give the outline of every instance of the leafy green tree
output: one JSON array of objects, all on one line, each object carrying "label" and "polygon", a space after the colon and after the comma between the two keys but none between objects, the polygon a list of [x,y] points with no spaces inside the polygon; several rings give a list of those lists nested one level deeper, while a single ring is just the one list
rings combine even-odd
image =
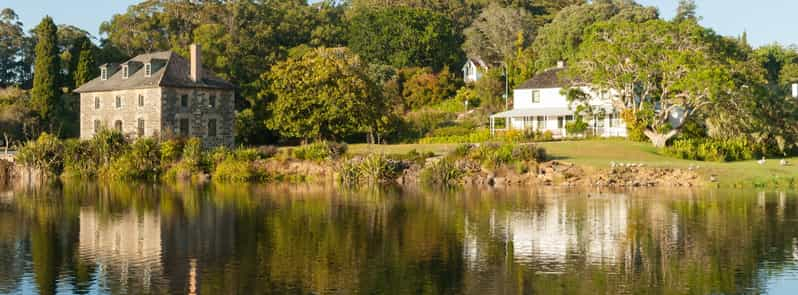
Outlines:
[{"label": "leafy green tree", "polygon": [[7,8],[0,11],[0,87],[16,84],[20,83],[20,76],[19,71],[22,66],[22,61],[23,47],[25,44],[25,38],[22,26],[18,16],[13,10]]},{"label": "leafy green tree", "polygon": [[465,40],[463,48],[467,55],[474,57],[480,57],[485,61],[491,64],[499,64],[505,61],[514,55],[517,46],[516,42],[520,37],[522,41],[521,48],[526,47],[525,40],[534,40],[535,28],[531,20],[531,15],[525,10],[518,8],[503,7],[496,3],[493,3],[481,12],[478,18],[463,32],[465,36]]},{"label": "leafy green tree", "polygon": [[673,21],[679,22],[688,20],[693,21],[697,21],[698,19],[696,12],[697,6],[694,0],[680,0],[677,9],[676,14]]},{"label": "leafy green tree", "polygon": [[87,41],[90,43],[91,35],[86,31],[70,25],[58,25],[58,49],[60,53],[61,67],[63,75],[59,85],[68,89],[73,89],[77,87],[74,84],[75,79],[74,75],[78,65],[82,44]]},{"label": "leafy green tree", "polygon": [[38,37],[38,41],[36,45],[36,52],[33,88],[31,94],[31,101],[33,109],[37,112],[40,118],[46,122],[53,124],[52,119],[53,114],[57,106],[61,91],[58,87],[58,83],[60,71],[60,63],[57,46],[58,42],[57,35],[57,28],[52,19],[48,16],[43,19],[36,29]]},{"label": "leafy green tree", "polygon": [[537,70],[542,70],[555,65],[558,61],[563,60],[572,63],[586,32],[591,25],[600,22],[614,19],[618,20],[622,19],[634,22],[644,22],[650,20],[658,19],[657,9],[653,7],[645,7],[630,1],[618,1],[598,0],[588,4],[572,6],[562,9],[549,24],[540,29],[530,51],[535,57]]},{"label": "leafy green tree", "polygon": [[263,75],[269,88],[260,95],[273,95],[275,99],[269,106],[272,116],[268,123],[270,127],[286,137],[306,139],[326,139],[337,140],[361,131],[376,132],[377,121],[386,109],[378,87],[368,76],[366,64],[345,48],[319,48],[298,59],[291,59],[276,64],[270,73]]},{"label": "leafy green tree", "polygon": [[658,105],[659,109],[652,117],[644,118],[645,126],[644,133],[655,146],[664,147],[669,139],[680,133],[686,122],[719,101],[729,98],[737,87],[732,77],[732,71],[725,57],[718,56],[721,51],[716,47],[720,39],[712,31],[702,28],[694,22],[672,23],[656,19],[642,24],[626,21],[614,21],[599,23],[591,28],[579,50],[577,63],[571,68],[571,72],[601,90],[618,92],[611,96],[615,106],[625,113],[640,115],[644,113],[646,105]]},{"label": "leafy green tree", "polygon": [[74,81],[75,87],[78,87],[86,83],[98,75],[96,63],[94,56],[94,50],[93,45],[89,39],[83,39],[83,42],[80,47],[77,65],[75,66]]},{"label": "leafy green tree", "polygon": [[423,69],[412,69],[412,74],[406,82],[404,80],[402,93],[404,97],[404,105],[410,109],[417,109],[424,106],[435,104],[447,99],[454,97],[461,85],[460,81],[449,70],[446,66],[442,71],[436,74],[427,68]]},{"label": "leafy green tree", "polygon": [[348,42],[350,48],[369,62],[391,65],[395,67],[428,66],[436,70],[440,70],[446,65],[456,66],[463,60],[463,55],[460,49],[461,39],[454,26],[453,22],[444,15],[427,10],[410,8],[386,8],[377,10],[361,10],[351,19]]}]

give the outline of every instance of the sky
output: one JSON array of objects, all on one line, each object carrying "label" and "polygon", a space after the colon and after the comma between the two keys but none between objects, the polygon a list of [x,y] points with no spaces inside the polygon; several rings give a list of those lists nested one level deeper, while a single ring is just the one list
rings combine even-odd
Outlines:
[{"label": "sky", "polygon": [[[713,29],[720,34],[730,36],[739,36],[743,31],[747,31],[749,43],[756,46],[770,44],[776,42],[786,45],[798,44],[798,33],[791,31],[798,26],[798,17],[793,16],[798,9],[798,1],[792,0],[696,0],[698,8],[697,14],[702,17],[702,24]],[[34,27],[46,15],[50,15],[59,24],[70,24],[83,29],[97,36],[100,23],[110,19],[113,14],[123,13],[129,5],[139,2],[138,0],[0,0],[0,8],[12,8],[19,15],[27,30]],[[655,6],[659,8],[662,17],[669,19],[674,15],[678,0],[637,0],[638,3]]]}]

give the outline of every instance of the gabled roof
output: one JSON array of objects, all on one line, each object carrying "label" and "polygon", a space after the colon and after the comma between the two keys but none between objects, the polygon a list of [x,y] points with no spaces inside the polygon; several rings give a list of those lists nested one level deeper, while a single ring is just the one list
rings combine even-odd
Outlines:
[{"label": "gabled roof", "polygon": [[561,76],[561,74],[566,68],[552,68],[534,76],[534,77],[526,81],[515,89],[535,89],[556,88],[560,88],[566,86],[573,81]]},{"label": "gabled roof", "polygon": [[[129,63],[154,63],[151,75],[146,78],[143,66],[130,73],[128,79],[123,79],[121,70],[113,73],[109,72],[109,76],[107,80],[102,80],[99,76],[74,90],[78,93],[87,92],[94,92],[164,87],[197,88],[224,89],[235,89],[234,85],[217,77],[208,71],[203,69],[202,80],[195,82],[190,79],[190,65],[189,61],[177,54],[171,51],[163,51],[152,53],[139,55],[119,65],[123,65]],[[162,64],[157,66],[154,64]]]},{"label": "gabled roof", "polygon": [[471,63],[472,63],[478,67],[485,69],[489,69],[489,66],[481,58],[477,57],[475,58],[468,58],[466,65],[470,62]]}]

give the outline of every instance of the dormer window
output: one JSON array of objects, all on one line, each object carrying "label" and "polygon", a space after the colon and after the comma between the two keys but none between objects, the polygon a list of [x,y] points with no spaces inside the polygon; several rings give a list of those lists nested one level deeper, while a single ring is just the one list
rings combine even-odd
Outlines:
[{"label": "dormer window", "polygon": [[102,67],[101,70],[101,80],[107,80],[108,78],[108,69],[106,67]]},{"label": "dormer window", "polygon": [[144,65],[144,69],[145,77],[151,77],[152,73],[152,65],[151,63],[147,63]]},{"label": "dormer window", "polygon": [[123,65],[122,70],[123,79],[127,79],[129,76],[129,69],[128,65]]}]

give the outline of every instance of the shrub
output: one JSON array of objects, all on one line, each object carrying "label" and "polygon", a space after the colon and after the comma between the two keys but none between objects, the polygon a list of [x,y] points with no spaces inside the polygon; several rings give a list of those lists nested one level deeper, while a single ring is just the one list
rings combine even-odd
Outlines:
[{"label": "shrub", "polygon": [[540,139],[543,141],[551,141],[554,139],[552,131],[549,130],[545,130],[547,131],[543,132],[542,136]]},{"label": "shrub", "polygon": [[525,161],[523,162],[531,161],[542,162],[546,161],[547,157],[546,150],[533,144],[521,144],[513,147],[512,152],[512,159],[518,161]]},{"label": "shrub", "polygon": [[161,168],[160,161],[161,157],[159,145],[154,139],[145,138],[137,140],[133,143],[128,151],[116,159],[105,169],[103,174],[109,177],[117,179],[156,179],[160,174]]},{"label": "shrub", "polygon": [[589,124],[583,120],[580,116],[576,116],[576,120],[569,122],[567,122],[565,126],[567,134],[570,135],[584,135],[587,130],[589,126]]},{"label": "shrub", "polygon": [[318,142],[315,142],[311,144],[301,146],[293,149],[292,152],[293,157],[302,160],[321,161],[338,159],[346,153],[348,148],[346,144],[326,141],[322,141]]},{"label": "shrub", "polygon": [[200,165],[202,160],[202,144],[200,139],[195,137],[191,137],[193,138],[188,139],[183,147],[182,157],[182,161],[185,161],[192,165]]},{"label": "shrub", "polygon": [[97,158],[98,156],[92,148],[92,145],[77,139],[69,139],[64,141],[64,169],[61,175],[72,177],[93,177],[97,175],[100,164]]},{"label": "shrub", "polygon": [[161,163],[165,164],[177,162],[180,158],[182,156],[183,146],[182,142],[173,139],[162,142],[160,147],[161,151]]},{"label": "shrub", "polygon": [[489,143],[485,143],[475,149],[469,154],[469,158],[478,161],[483,165],[492,168],[496,168],[513,161],[513,145],[509,144]]},{"label": "shrub", "polygon": [[339,181],[343,184],[348,186],[352,186],[357,185],[360,181],[362,175],[361,174],[360,163],[356,161],[349,159],[351,160],[345,161],[341,164],[339,175]]},{"label": "shrub", "polygon": [[374,153],[365,156],[360,164],[360,174],[363,179],[370,184],[385,183],[395,180],[398,175],[403,169],[401,162],[390,159],[381,154]]},{"label": "shrub", "polygon": [[421,171],[420,177],[421,181],[426,184],[447,185],[452,185],[457,183],[461,179],[464,174],[464,171],[458,167],[452,160],[444,158],[427,166]]},{"label": "shrub", "polygon": [[426,137],[419,140],[419,144],[426,144],[449,143],[479,143],[491,140],[492,138],[490,134],[489,130],[479,130],[463,135],[455,135],[435,137]]},{"label": "shrub", "polygon": [[213,176],[214,180],[225,182],[244,182],[254,180],[258,178],[256,171],[253,168],[250,161],[233,158],[227,158],[216,166],[215,170],[213,172]]},{"label": "shrub", "polygon": [[431,131],[425,136],[430,137],[437,137],[458,136],[462,136],[467,135],[473,132],[473,130],[467,127],[463,126],[455,125],[456,126],[451,126],[439,128]]},{"label": "shrub", "polygon": [[405,117],[407,127],[405,133],[412,133],[406,135],[407,137],[418,138],[428,133],[433,130],[441,127],[455,119],[456,115],[453,113],[445,112],[429,109],[425,109],[408,113]]},{"label": "shrub", "polygon": [[674,141],[670,147],[665,148],[664,153],[677,158],[702,161],[715,161],[719,162],[726,161],[731,161],[750,160],[760,156],[756,154],[757,148],[744,138],[726,139],[725,140],[706,138],[702,139],[694,138],[678,139]]},{"label": "shrub", "polygon": [[452,152],[450,155],[454,156],[459,158],[467,156],[475,147],[473,144],[469,144],[467,143],[465,144],[461,144],[456,147]]},{"label": "shrub", "polygon": [[29,141],[20,148],[15,159],[21,164],[38,169],[45,173],[56,176],[60,175],[63,169],[63,153],[64,149],[63,144],[58,138],[45,132],[41,134],[37,140],[33,141]]},{"label": "shrub", "polygon": [[128,146],[128,143],[122,133],[116,130],[108,129],[102,129],[90,140],[86,143],[90,145],[90,149],[96,156],[100,167],[108,165],[116,158],[122,154]]}]

